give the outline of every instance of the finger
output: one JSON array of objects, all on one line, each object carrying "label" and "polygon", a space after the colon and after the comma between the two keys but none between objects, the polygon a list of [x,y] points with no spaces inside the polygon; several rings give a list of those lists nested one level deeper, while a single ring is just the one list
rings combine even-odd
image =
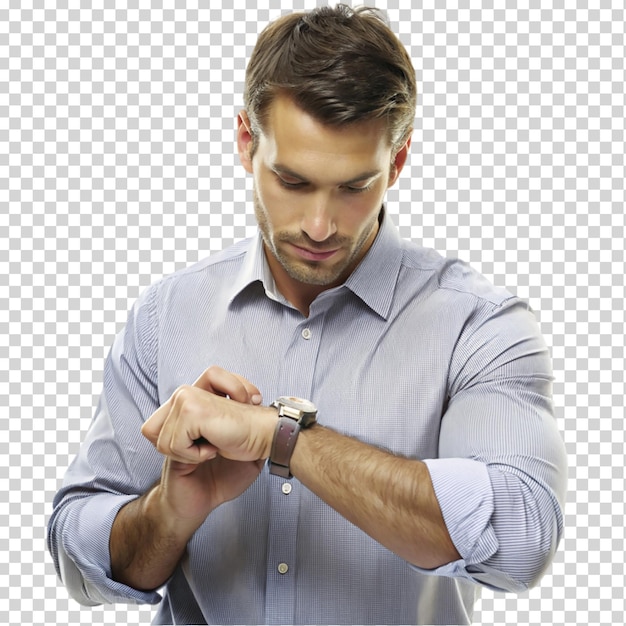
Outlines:
[{"label": "finger", "polygon": [[239,379],[241,383],[245,387],[248,398],[248,403],[259,405],[262,403],[262,395],[259,389],[252,383],[243,377],[235,373],[232,375]]},{"label": "finger", "polygon": [[167,401],[148,418],[141,427],[141,432],[155,447],[163,430],[169,424],[170,428],[175,421],[180,409],[194,392],[193,387],[186,385],[182,385],[175,390]]},{"label": "finger", "polygon": [[201,374],[199,378],[195,381],[194,386],[215,394],[227,396],[234,400],[244,403],[260,404],[262,400],[261,394],[258,388],[249,381],[240,375],[229,372],[218,366],[211,366]]},{"label": "finger", "polygon": [[[190,459],[184,458],[180,455],[181,449],[175,449],[173,445],[180,428],[187,429],[190,418],[196,415],[199,411],[197,395],[203,392],[193,387],[185,386],[176,390],[166,404],[169,410],[166,416],[162,419],[155,444],[158,451],[164,455],[185,462],[195,462],[195,458]],[[193,445],[193,441],[188,437],[182,450]]]},{"label": "finger", "polygon": [[193,466],[215,459],[218,455],[217,449],[209,444],[204,444],[200,446],[194,445],[184,450],[180,453],[170,450],[166,457],[171,461],[184,466]]},{"label": "finger", "polygon": [[218,452],[217,448],[211,444],[208,440],[203,437],[194,437],[185,431],[184,427],[175,416],[173,419],[165,424],[159,435],[156,445],[158,451],[169,458],[180,463],[191,464],[199,464],[217,457]]},{"label": "finger", "polygon": [[194,387],[185,386],[179,389],[168,402],[170,410],[161,427],[155,446],[160,453],[179,462],[197,464],[214,458],[219,450],[203,435],[202,429],[207,426],[206,417],[215,413],[216,404],[229,402]]}]

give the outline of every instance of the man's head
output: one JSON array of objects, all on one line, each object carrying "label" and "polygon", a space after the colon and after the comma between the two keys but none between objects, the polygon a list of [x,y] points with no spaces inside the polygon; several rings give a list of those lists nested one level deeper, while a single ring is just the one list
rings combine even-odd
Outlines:
[{"label": "man's head", "polygon": [[297,106],[323,124],[337,127],[373,120],[384,120],[388,130],[390,143],[399,149],[411,134],[416,106],[416,86],[415,73],[407,51],[376,10],[366,8],[356,9],[340,4],[336,7],[320,7],[310,12],[285,15],[269,25],[260,35],[247,67],[244,100],[254,140],[263,129],[271,104],[278,95],[289,96]]},{"label": "man's head", "polygon": [[254,177],[254,209],[264,240],[268,262],[279,290],[290,300],[305,307],[322,291],[345,281],[370,248],[376,236],[385,192],[397,179],[408,155],[415,105],[415,78],[408,54],[384,22],[371,11],[356,12],[342,5],[337,8],[319,8],[309,14],[282,17],[263,32],[247,69],[246,110],[239,115],[238,148],[242,164]]}]

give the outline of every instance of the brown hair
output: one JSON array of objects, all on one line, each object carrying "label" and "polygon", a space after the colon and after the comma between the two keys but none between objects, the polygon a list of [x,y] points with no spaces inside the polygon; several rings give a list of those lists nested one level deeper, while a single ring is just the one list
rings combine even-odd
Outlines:
[{"label": "brown hair", "polygon": [[388,26],[383,15],[376,9],[364,7],[355,10],[341,3],[335,7],[319,7],[307,13],[292,13],[278,19],[265,28],[260,35],[247,67],[244,100],[253,136],[263,129],[268,109],[276,95],[286,94],[302,109],[321,123],[336,126],[384,118],[388,125],[390,144],[399,150],[411,133],[415,114],[416,96],[415,72],[406,49]]}]

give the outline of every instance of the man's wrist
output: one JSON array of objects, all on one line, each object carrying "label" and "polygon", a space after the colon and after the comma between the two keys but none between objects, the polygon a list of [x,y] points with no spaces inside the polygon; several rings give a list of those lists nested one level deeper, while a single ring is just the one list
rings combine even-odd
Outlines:
[{"label": "man's wrist", "polygon": [[275,430],[270,459],[270,473],[289,479],[293,477],[290,471],[290,462],[301,428],[300,424],[291,418],[282,416],[278,420]]},{"label": "man's wrist", "polygon": [[169,538],[174,542],[186,543],[203,522],[210,511],[214,509],[216,505],[209,507],[203,514],[195,516],[182,515],[170,501],[168,491],[162,481],[141,497],[142,516],[151,522],[151,528],[158,528],[159,537]]},{"label": "man's wrist", "polygon": [[316,423],[317,409],[311,401],[293,396],[281,396],[270,405],[278,410],[278,421],[275,428],[269,461],[269,473],[288,479],[292,478],[290,467],[291,457],[295,449],[300,431],[308,428]]}]

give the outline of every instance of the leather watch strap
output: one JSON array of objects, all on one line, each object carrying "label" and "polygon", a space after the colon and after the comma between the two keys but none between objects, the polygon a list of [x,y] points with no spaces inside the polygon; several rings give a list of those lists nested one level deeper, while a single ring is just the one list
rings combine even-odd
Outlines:
[{"label": "leather watch strap", "polygon": [[275,432],[271,451],[269,459],[269,465],[270,473],[286,478],[292,478],[289,467],[291,458],[300,429],[300,424],[291,418],[285,417],[279,417]]}]

